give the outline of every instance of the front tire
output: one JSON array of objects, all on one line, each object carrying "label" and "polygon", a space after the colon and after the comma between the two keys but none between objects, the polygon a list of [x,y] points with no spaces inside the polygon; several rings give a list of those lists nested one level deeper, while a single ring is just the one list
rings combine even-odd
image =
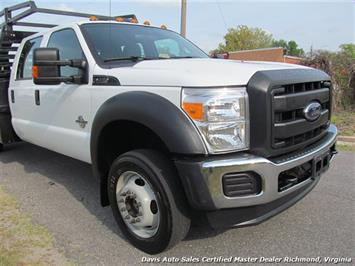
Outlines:
[{"label": "front tire", "polygon": [[2,143],[0,143],[0,152],[2,152],[4,147]]},{"label": "front tire", "polygon": [[183,191],[176,173],[171,161],[158,152],[151,150],[134,150],[126,153],[118,157],[112,164],[109,175],[108,190],[108,194],[113,214],[122,232],[133,245],[144,252],[151,254],[156,254],[170,248],[175,245],[187,235],[190,227],[190,220],[187,214],[187,206]]}]

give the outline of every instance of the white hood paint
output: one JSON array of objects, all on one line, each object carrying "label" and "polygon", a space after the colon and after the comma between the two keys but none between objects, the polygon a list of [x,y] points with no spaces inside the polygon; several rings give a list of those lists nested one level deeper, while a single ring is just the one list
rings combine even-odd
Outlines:
[{"label": "white hood paint", "polygon": [[216,59],[207,59],[176,59],[150,60],[137,62],[133,67],[120,67],[109,69],[102,69],[97,66],[95,70],[95,74],[110,75],[117,77],[123,86],[175,86],[179,87],[184,86],[186,87],[221,86],[246,85],[251,77],[258,71],[265,70],[287,69],[306,68],[306,67],[297,65],[282,63],[244,61]]}]

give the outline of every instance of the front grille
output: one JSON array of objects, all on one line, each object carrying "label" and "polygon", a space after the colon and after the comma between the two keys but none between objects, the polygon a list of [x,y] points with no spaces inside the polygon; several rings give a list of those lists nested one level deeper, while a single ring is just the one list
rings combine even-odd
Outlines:
[{"label": "front grille", "polygon": [[[313,142],[322,137],[326,132],[329,125],[330,113],[330,83],[326,81],[320,81],[316,82],[310,82],[290,84],[279,86],[275,88],[271,91],[272,111],[272,149],[280,149],[296,147],[304,144]],[[314,101],[321,103],[321,115],[316,121],[307,121],[303,113],[304,108],[311,102],[316,102]]]},{"label": "front grille", "polygon": [[290,84],[283,86],[283,89],[282,89],[277,92],[275,92],[275,95],[284,95],[298,93],[306,91],[309,91],[321,89],[324,84],[324,83],[328,83],[325,85],[329,87],[329,86],[328,82],[324,82],[319,81],[315,82],[308,82],[304,83]]},{"label": "front grille", "polygon": [[[267,158],[275,158],[304,148],[319,140],[326,135],[329,121],[331,106],[331,90],[330,77],[325,73],[321,71],[309,68],[289,68],[291,69],[268,70],[256,72],[249,81],[247,87],[249,102],[250,126],[250,152],[259,156]],[[303,112],[304,108],[314,101],[321,103],[321,116],[315,121],[311,122],[305,119]]]}]

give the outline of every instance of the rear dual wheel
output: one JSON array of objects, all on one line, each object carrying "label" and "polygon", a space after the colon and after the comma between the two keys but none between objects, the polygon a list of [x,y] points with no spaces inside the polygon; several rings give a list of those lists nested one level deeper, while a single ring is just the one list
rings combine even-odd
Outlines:
[{"label": "rear dual wheel", "polygon": [[112,164],[109,176],[109,186],[108,190],[111,207],[115,218],[122,232],[133,245],[144,252],[151,254],[156,254],[168,249],[176,244],[184,238],[188,232],[190,227],[190,220],[187,214],[186,200],[176,172],[171,161],[158,152],[151,150],[136,150],[124,154],[117,158]]}]

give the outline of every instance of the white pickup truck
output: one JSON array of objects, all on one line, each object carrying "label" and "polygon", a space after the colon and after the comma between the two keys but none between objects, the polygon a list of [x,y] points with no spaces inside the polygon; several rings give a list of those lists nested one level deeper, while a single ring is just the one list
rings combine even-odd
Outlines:
[{"label": "white pickup truck", "polygon": [[[202,215],[217,229],[257,224],[286,209],[307,194],[318,182],[322,173],[327,170],[334,154],[337,130],[330,122],[331,102],[331,85],[329,76],[322,71],[301,66],[277,63],[235,61],[210,58],[195,45],[171,30],[138,23],[133,15],[114,18],[98,16],[88,21],[53,27],[45,32],[34,33],[14,31],[13,26],[37,26],[33,23],[22,22],[8,13],[29,6],[33,12],[50,12],[36,7],[32,1],[3,10],[0,14],[5,16],[0,39],[0,138],[1,148],[8,143],[23,140],[91,164],[95,175],[100,181],[101,205],[111,207],[119,228],[133,245],[150,254],[159,253],[174,245],[184,238],[189,230],[191,219]],[[90,14],[70,13],[84,17]],[[66,16],[71,12],[60,12]]]}]

